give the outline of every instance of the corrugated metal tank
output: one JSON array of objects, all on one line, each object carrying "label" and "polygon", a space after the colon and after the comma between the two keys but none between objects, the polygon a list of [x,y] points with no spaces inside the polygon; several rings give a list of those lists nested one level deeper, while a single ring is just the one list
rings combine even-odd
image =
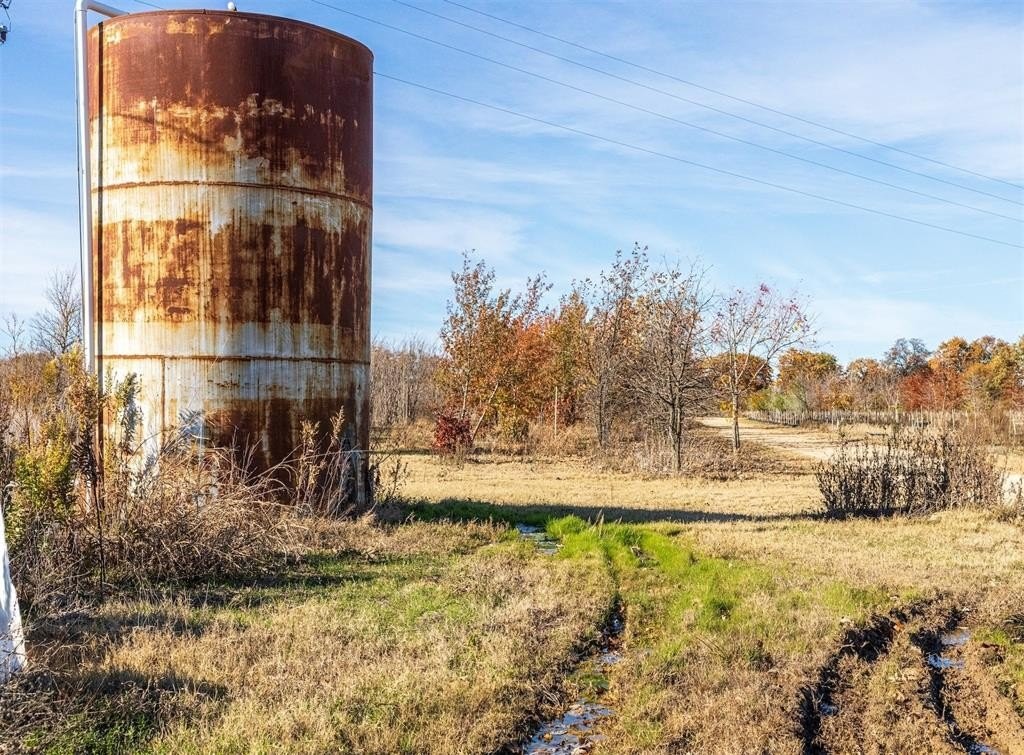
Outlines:
[{"label": "corrugated metal tank", "polygon": [[214,444],[250,445],[263,468],[286,458],[298,443],[301,420],[318,420],[326,430],[330,415],[343,405],[355,448],[367,449],[369,432],[370,254],[372,199],[372,52],[362,44],[329,30],[283,18],[234,12],[172,11],[130,14],[105,21],[89,31],[89,105],[93,168],[95,298],[99,371],[139,374],[144,428],[149,436],[186,421]]}]

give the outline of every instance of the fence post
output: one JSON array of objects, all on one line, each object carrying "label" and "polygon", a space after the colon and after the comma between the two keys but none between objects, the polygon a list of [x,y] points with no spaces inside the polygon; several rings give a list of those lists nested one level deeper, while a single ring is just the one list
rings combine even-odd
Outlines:
[{"label": "fence post", "polygon": [[367,479],[369,456],[365,451],[357,450],[352,452],[355,457],[355,504],[357,511],[361,513],[367,511],[371,502],[369,499]]}]

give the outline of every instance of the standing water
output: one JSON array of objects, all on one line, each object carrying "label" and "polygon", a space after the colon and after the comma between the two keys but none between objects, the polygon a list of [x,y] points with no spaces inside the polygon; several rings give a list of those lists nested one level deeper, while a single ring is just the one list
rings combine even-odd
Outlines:
[{"label": "standing water", "polygon": [[[614,710],[598,702],[603,685],[594,685],[594,692],[582,696],[558,717],[542,723],[522,751],[529,755],[576,755],[587,752],[604,738],[598,731],[601,722],[614,714]],[[624,624],[620,609],[617,603],[598,647],[577,669],[577,674],[582,677],[602,679],[610,667],[621,661],[623,657],[618,649]]]},{"label": "standing water", "polygon": [[529,540],[535,544],[540,552],[545,555],[552,555],[557,552],[560,547],[560,543],[556,540],[549,537],[544,529],[531,525],[519,523],[515,525],[515,528],[523,539]]}]

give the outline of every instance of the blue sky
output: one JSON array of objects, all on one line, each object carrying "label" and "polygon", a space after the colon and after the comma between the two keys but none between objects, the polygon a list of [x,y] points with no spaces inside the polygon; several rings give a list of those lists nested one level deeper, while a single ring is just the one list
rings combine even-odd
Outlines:
[{"label": "blue sky", "polygon": [[[381,337],[435,336],[450,286],[449,275],[464,250],[474,249],[496,267],[501,284],[513,286],[542,269],[559,290],[607,265],[617,250],[641,241],[657,257],[702,259],[719,286],[746,286],[762,280],[807,294],[818,317],[819,343],[843,359],[880,353],[897,337],[921,337],[931,346],[951,335],[1015,338],[1024,332],[1024,251],[845,208],[627,149],[378,78],[376,83],[373,328]],[[658,2],[459,2],[713,88],[1003,180],[1024,183],[1024,7],[1020,3]],[[537,54],[388,0],[327,0],[330,4],[646,109],[889,182],[1012,217],[999,218],[866,182],[723,139],[442,48],[306,0],[238,0],[241,10],[296,17],[355,37],[374,49],[376,70],[616,140],[847,202],[1024,245],[1024,191],[855,141],[586,53],[435,0],[407,2],[700,102],[1010,200],[1006,202],[836,152]],[[42,306],[41,291],[52,270],[78,265],[71,0],[13,0],[13,33],[0,51],[0,311],[29,315]],[[126,11],[147,10],[134,0],[117,0]],[[196,3],[158,0],[166,8],[196,7]]]}]

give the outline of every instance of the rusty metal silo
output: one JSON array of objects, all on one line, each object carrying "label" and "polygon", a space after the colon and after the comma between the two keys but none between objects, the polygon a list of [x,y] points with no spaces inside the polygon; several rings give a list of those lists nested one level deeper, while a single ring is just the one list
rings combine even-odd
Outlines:
[{"label": "rusty metal silo", "polygon": [[187,419],[213,444],[245,444],[255,449],[257,463],[265,468],[285,458],[299,442],[300,421],[312,418],[325,428],[331,414],[344,406],[355,448],[367,449],[369,428],[370,247],[372,200],[372,52],[354,39],[304,23],[265,15],[198,10],[127,14],[102,22],[89,32],[88,54],[93,216],[93,279],[97,370],[139,374],[144,430],[152,436]]}]

